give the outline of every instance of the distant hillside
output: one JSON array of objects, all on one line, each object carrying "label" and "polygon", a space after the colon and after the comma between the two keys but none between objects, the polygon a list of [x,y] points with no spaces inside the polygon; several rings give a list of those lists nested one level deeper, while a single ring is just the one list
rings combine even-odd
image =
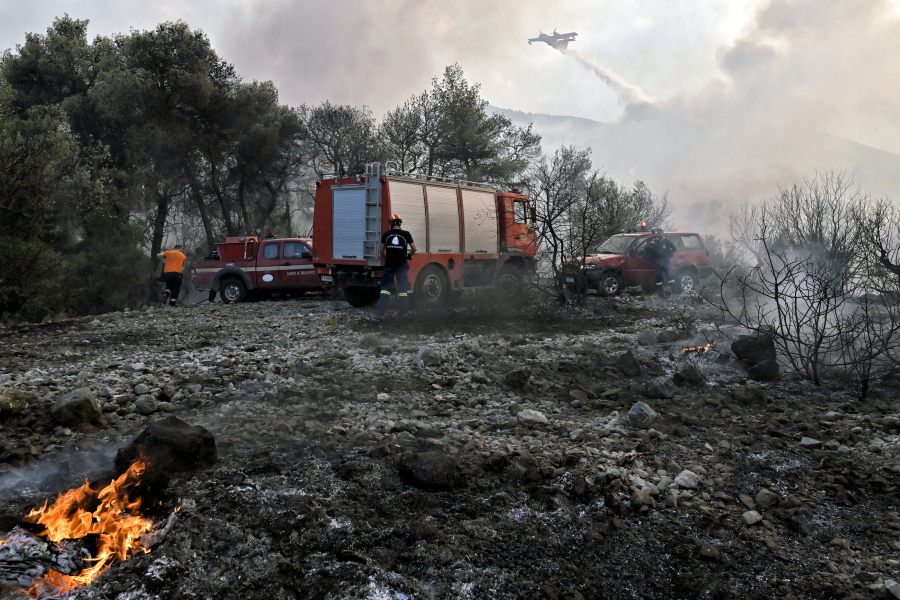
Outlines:
[{"label": "distant hillside", "polygon": [[676,224],[721,234],[732,208],[743,202],[758,202],[776,194],[780,185],[789,185],[822,171],[842,171],[852,175],[853,181],[872,196],[900,199],[900,155],[819,132],[781,129],[759,130],[739,122],[717,125],[701,120],[678,119],[662,113],[650,115],[643,119],[604,123],[583,118],[530,113],[490,106],[491,111],[502,113],[521,126],[533,123],[535,131],[542,135],[543,152],[548,155],[561,146],[570,144],[580,149],[591,147],[594,165],[628,186],[636,180],[644,180],[656,194],[667,193],[677,208]]}]

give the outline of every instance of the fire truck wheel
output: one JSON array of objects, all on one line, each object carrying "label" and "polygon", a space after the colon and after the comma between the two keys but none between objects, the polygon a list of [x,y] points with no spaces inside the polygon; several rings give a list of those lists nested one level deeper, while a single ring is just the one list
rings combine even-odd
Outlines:
[{"label": "fire truck wheel", "polygon": [[506,298],[512,298],[516,296],[521,292],[523,285],[523,277],[520,269],[513,265],[503,265],[498,281],[498,290],[501,297]]},{"label": "fire truck wheel", "polygon": [[351,306],[358,308],[368,306],[374,303],[378,298],[380,292],[379,288],[375,288],[356,286],[350,286],[346,288],[345,295],[348,302]]},{"label": "fire truck wheel", "polygon": [[225,304],[239,303],[246,299],[247,291],[243,283],[238,279],[228,279],[222,283],[219,292],[222,299]]},{"label": "fire truck wheel", "polygon": [[441,269],[432,265],[428,265],[417,276],[415,282],[415,298],[418,305],[425,306],[432,306],[443,303],[447,300],[449,293],[449,283]]},{"label": "fire truck wheel", "polygon": [[676,281],[678,285],[680,293],[688,293],[697,290],[698,284],[698,278],[695,272],[689,270],[685,270],[679,272],[676,276]]},{"label": "fire truck wheel", "polygon": [[621,293],[623,286],[623,281],[620,275],[616,272],[610,271],[611,272],[602,273],[597,285],[599,295],[607,297],[614,297]]}]

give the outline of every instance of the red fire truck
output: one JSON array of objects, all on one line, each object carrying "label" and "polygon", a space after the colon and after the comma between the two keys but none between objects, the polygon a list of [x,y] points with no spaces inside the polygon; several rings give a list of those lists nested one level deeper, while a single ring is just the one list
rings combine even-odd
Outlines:
[{"label": "red fire truck", "polygon": [[447,299],[451,292],[477,287],[497,287],[503,295],[513,296],[520,290],[525,278],[533,276],[536,268],[534,214],[528,199],[517,190],[499,193],[487,185],[443,178],[385,172],[379,163],[367,165],[365,174],[355,177],[318,180],[315,200],[313,235],[313,261],[323,285],[341,292],[351,305],[358,307],[373,303],[379,297],[379,284],[383,271],[383,262],[380,256],[380,241],[391,214],[399,214],[403,220],[403,228],[411,233],[418,249],[408,266],[411,297],[419,304],[437,304]]},{"label": "red fire truck", "polygon": [[260,240],[259,236],[227,237],[225,242],[217,244],[218,249],[215,253],[191,265],[191,274],[194,287],[200,291],[217,290],[225,304],[244,301],[249,295],[262,293],[274,296],[286,293],[295,293],[321,289],[321,284],[312,264],[311,238],[267,238]]}]

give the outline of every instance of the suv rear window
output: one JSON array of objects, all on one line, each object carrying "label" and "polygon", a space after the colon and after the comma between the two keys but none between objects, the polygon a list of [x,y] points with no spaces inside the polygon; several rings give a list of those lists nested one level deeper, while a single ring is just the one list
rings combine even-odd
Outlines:
[{"label": "suv rear window", "polygon": [[700,236],[696,235],[680,235],[685,250],[703,249],[703,245]]}]

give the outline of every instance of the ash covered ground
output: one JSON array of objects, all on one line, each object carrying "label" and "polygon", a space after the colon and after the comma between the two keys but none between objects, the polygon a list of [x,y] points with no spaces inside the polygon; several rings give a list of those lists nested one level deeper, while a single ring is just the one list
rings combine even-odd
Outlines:
[{"label": "ash covered ground", "polygon": [[[76,597],[80,599],[297,598],[839,598],[900,597],[900,521],[898,503],[900,400],[890,381],[864,403],[839,379],[818,388],[787,373],[773,383],[756,384],[727,352],[729,344],[706,310],[679,299],[660,302],[627,295],[613,300],[590,296],[582,307],[561,309],[542,303],[505,307],[477,301],[399,320],[322,298],[146,310],[0,330],[0,539],[45,498],[81,483],[110,477],[115,452],[153,421],[173,415],[215,434],[219,462],[204,471],[176,475],[144,513],[160,520],[182,507],[170,537],[150,552],[116,564]],[[50,406],[71,392],[95,397],[101,412],[72,427],[53,422]],[[683,354],[682,348],[718,340],[717,352]]]}]

